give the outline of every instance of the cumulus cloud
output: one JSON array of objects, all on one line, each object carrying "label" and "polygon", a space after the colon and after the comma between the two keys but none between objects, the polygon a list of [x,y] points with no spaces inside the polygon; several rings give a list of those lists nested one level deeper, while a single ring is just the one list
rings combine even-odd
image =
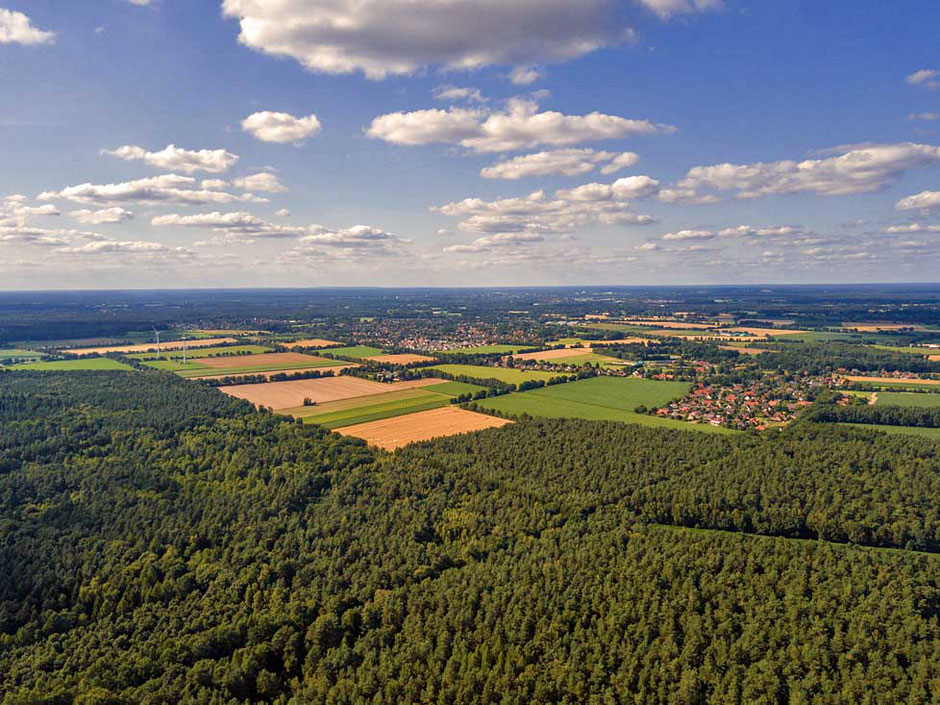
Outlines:
[{"label": "cumulus cloud", "polygon": [[156,242],[101,240],[78,245],[65,247],[58,250],[61,254],[82,255],[90,256],[110,254],[157,255],[188,259],[195,255],[194,251],[181,247],[169,247]]},{"label": "cumulus cloud", "polygon": [[910,74],[907,78],[907,82],[909,85],[922,87],[931,90],[936,90],[940,89],[940,70],[932,69],[921,69]]},{"label": "cumulus cloud", "polygon": [[768,237],[785,237],[806,234],[806,231],[799,227],[786,225],[782,226],[773,226],[756,228],[748,225],[739,225],[741,226],[725,228],[719,231],[718,235],[722,237],[741,237],[745,238]]},{"label": "cumulus cloud", "polygon": [[488,201],[472,198],[431,209],[446,216],[460,219],[458,225],[460,231],[484,236],[501,235],[501,239],[484,241],[488,249],[495,242],[513,241],[509,234],[526,236],[515,240],[533,242],[546,235],[567,236],[581,228],[591,225],[648,225],[656,222],[654,217],[635,212],[627,202],[615,200],[591,201],[578,201],[558,195],[552,199],[547,198],[544,191],[537,191],[526,196]]},{"label": "cumulus cloud", "polygon": [[223,204],[242,201],[265,202],[250,194],[239,196],[222,191],[192,188],[196,182],[194,178],[171,174],[113,184],[96,184],[86,183],[68,187],[57,192],[45,192],[39,195],[40,200],[66,199],[81,203],[104,205],[108,206],[125,203],[188,205]]},{"label": "cumulus cloud", "polygon": [[482,94],[480,90],[475,88],[459,87],[448,84],[444,84],[434,88],[432,94],[435,99],[441,101],[448,101],[452,102],[459,101],[476,102],[481,103],[487,100]]},{"label": "cumulus cloud", "polygon": [[692,229],[666,233],[660,238],[665,241],[679,241],[710,240],[715,238],[715,233],[708,230],[690,230]]},{"label": "cumulus cloud", "polygon": [[908,210],[931,209],[940,208],[940,191],[932,191],[926,190],[918,194],[907,197],[899,201],[895,206],[897,210],[903,211]]},{"label": "cumulus cloud", "polygon": [[409,254],[411,240],[399,237],[382,229],[365,225],[358,225],[345,229],[334,229],[319,225],[313,225],[308,228],[309,233],[300,238],[299,246],[291,249],[278,260],[283,264],[293,264],[305,262],[358,261],[369,259],[380,259],[385,260],[403,257]]},{"label": "cumulus cloud", "polygon": [[443,252],[460,253],[471,253],[492,252],[504,248],[517,248],[521,245],[544,242],[544,237],[534,233],[499,233],[494,235],[481,237],[469,244],[452,245],[443,248]]},{"label": "cumulus cloud", "polygon": [[557,197],[576,201],[606,201],[645,198],[656,194],[659,190],[659,182],[646,175],[639,175],[619,179],[611,184],[591,183],[580,186],[570,190],[561,190],[555,193]]},{"label": "cumulus cloud", "polygon": [[39,206],[28,206],[26,196],[14,195],[0,199],[0,226],[9,227],[25,227],[34,216],[60,216],[60,210],[52,204],[46,204]]},{"label": "cumulus cloud", "polygon": [[601,169],[602,173],[609,174],[636,164],[639,160],[639,156],[632,152],[615,153],[590,149],[558,149],[529,154],[502,161],[481,170],[481,176],[485,178],[515,180],[532,177],[559,174],[570,176],[580,175],[594,171],[600,164],[606,164]]},{"label": "cumulus cloud", "polygon": [[543,146],[566,146],[591,141],[622,138],[639,134],[670,134],[676,131],[674,127],[644,120],[630,119],[596,112],[581,116],[567,115],[553,111],[538,112],[538,105],[534,101],[517,98],[509,101],[506,111],[493,111],[453,108],[446,110],[425,110],[391,113],[375,118],[367,131],[367,136],[396,144],[413,146],[437,143],[450,143],[459,145],[477,152],[502,152]]},{"label": "cumulus cloud", "polygon": [[516,66],[508,75],[510,81],[515,85],[523,86],[532,84],[537,81],[542,77],[542,73],[535,67],[531,66]]},{"label": "cumulus cloud", "polygon": [[238,188],[247,191],[255,191],[275,193],[286,192],[288,189],[280,183],[276,175],[267,172],[263,172],[245,177],[233,179],[232,184]]},{"label": "cumulus cloud", "polygon": [[936,225],[917,223],[909,224],[893,226],[886,228],[885,232],[892,234],[907,233],[940,233],[940,225]]},{"label": "cumulus cloud", "polygon": [[[222,0],[223,15],[240,21],[239,41],[250,48],[275,56],[292,58],[311,71],[340,74],[360,71],[370,78],[379,80],[389,75],[410,74],[430,65],[465,71],[491,65],[520,66],[564,61],[631,40],[636,35],[623,0],[426,0],[418,7],[408,0]],[[672,13],[711,9],[717,2],[705,0],[637,0],[664,17]]]},{"label": "cumulus cloud", "polygon": [[57,33],[50,31],[43,31],[33,26],[29,17],[21,12],[0,8],[0,44],[14,43],[24,45],[37,45],[54,43]]},{"label": "cumulus cloud", "polygon": [[830,196],[875,192],[890,185],[908,170],[940,163],[940,147],[909,143],[845,146],[831,150],[836,156],[800,161],[783,161],[740,165],[726,164],[693,167],[684,179],[660,193],[660,199],[666,202],[685,203],[702,203],[715,202],[718,198],[713,194],[702,193],[706,189],[736,192],[735,197],[745,199],[769,195],[790,194],[805,192]]},{"label": "cumulus cloud", "polygon": [[321,226],[296,226],[272,224],[249,212],[244,211],[226,212],[213,212],[189,215],[171,214],[153,217],[150,224],[157,227],[180,227],[210,229],[231,239],[242,239],[248,241],[255,237],[268,239],[295,238],[317,232]]},{"label": "cumulus cloud", "polygon": [[230,153],[223,149],[210,150],[206,149],[195,151],[178,148],[172,144],[157,152],[152,152],[138,146],[126,145],[113,150],[104,150],[103,154],[114,156],[127,161],[139,160],[158,168],[190,174],[200,171],[215,173],[225,172],[239,160],[238,156]]},{"label": "cumulus cloud", "polygon": [[87,210],[89,209],[76,210],[69,213],[70,216],[82,223],[95,225],[102,224],[110,224],[119,223],[133,218],[133,213],[120,207],[114,207],[98,210]]},{"label": "cumulus cloud", "polygon": [[322,127],[318,117],[314,114],[303,117],[296,117],[288,113],[267,111],[254,113],[243,120],[241,124],[243,131],[248,132],[261,141],[277,143],[291,143],[300,144],[306,139],[315,135],[321,131]]},{"label": "cumulus cloud", "polygon": [[140,161],[160,169],[167,169],[171,171],[180,171],[186,174],[193,174],[198,171],[207,171],[213,174],[219,174],[230,169],[238,160],[238,156],[227,152],[223,149],[204,149],[196,150],[182,149],[172,144],[157,152],[150,152],[143,148],[132,145],[125,145],[116,149],[105,150],[101,153],[127,161]]}]

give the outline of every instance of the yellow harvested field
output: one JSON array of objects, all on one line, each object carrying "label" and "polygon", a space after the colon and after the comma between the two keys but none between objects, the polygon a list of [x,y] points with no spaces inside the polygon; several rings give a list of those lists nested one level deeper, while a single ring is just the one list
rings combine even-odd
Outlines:
[{"label": "yellow harvested field", "polygon": [[387,364],[405,365],[423,362],[435,362],[436,358],[415,354],[385,354],[383,355],[378,355],[365,358],[367,360],[381,362]]},{"label": "yellow harvested field", "polygon": [[666,320],[662,321],[654,320],[630,320],[628,319],[622,322],[630,325],[647,326],[668,329],[695,330],[706,330],[718,327],[714,324],[692,323],[688,323],[680,321],[670,321]]},{"label": "yellow harvested field", "polygon": [[370,444],[388,450],[395,450],[411,443],[442,437],[501,427],[513,422],[508,420],[485,415],[452,406],[336,429],[337,433],[364,439]]},{"label": "yellow harvested field", "polygon": [[[124,353],[141,353],[151,351],[156,351],[157,347],[155,343],[115,346],[109,346],[69,349],[65,352],[77,355],[103,355],[111,352]],[[211,347],[238,342],[233,338],[220,338],[202,339],[183,341],[160,342],[160,351],[173,350],[181,350],[185,346],[188,350],[203,347]]]},{"label": "yellow harvested field", "polygon": [[331,365],[334,361],[324,358],[298,353],[263,353],[251,355],[233,355],[204,358],[198,358],[198,364],[216,369],[227,368],[268,367],[272,365],[283,365],[285,369],[303,364],[320,363]]},{"label": "yellow harvested field", "polygon": [[929,361],[940,362],[940,355],[929,355],[928,358]]},{"label": "yellow harvested field", "polygon": [[936,385],[940,385],[940,380],[934,379],[908,378],[880,377],[852,376],[846,376],[845,379],[854,382],[882,383],[901,384]]},{"label": "yellow harvested field", "polygon": [[532,360],[536,361],[560,359],[568,358],[591,354],[595,351],[589,347],[583,347],[581,348],[563,348],[520,354],[512,356],[515,360]]},{"label": "yellow harvested field", "polygon": [[637,344],[642,344],[646,345],[652,343],[656,343],[661,342],[656,339],[648,338],[632,337],[614,340],[604,340],[590,341],[592,347],[598,347],[618,345]]},{"label": "yellow harvested field", "polygon": [[924,330],[924,326],[915,324],[885,323],[869,322],[844,322],[842,328],[849,330],[856,330],[862,332],[895,331],[905,329]]},{"label": "yellow harvested field", "polygon": [[318,404],[356,397],[441,384],[442,380],[434,378],[428,378],[390,384],[382,383],[351,376],[333,377],[254,384],[225,386],[220,388],[222,392],[238,398],[246,400],[258,406],[264,406],[279,410],[301,407],[306,399],[310,399]]},{"label": "yellow harvested field", "polygon": [[256,376],[263,375],[267,380],[273,376],[283,374],[307,373],[315,371],[319,371],[323,374],[330,371],[337,375],[344,369],[358,366],[358,365],[346,363],[341,365],[328,367],[309,368],[309,367],[260,372],[242,372],[233,374],[207,375],[199,375],[191,376],[190,379],[205,380],[216,380],[228,378],[236,379],[242,377]]},{"label": "yellow harvested field", "polygon": [[284,344],[288,347],[317,348],[325,348],[339,346],[343,345],[340,342],[323,339],[304,339],[291,342]]},{"label": "yellow harvested field", "polygon": [[750,327],[736,327],[734,328],[721,329],[721,332],[744,333],[754,336],[766,337],[767,336],[777,336],[796,335],[807,332],[803,330],[766,328]]}]

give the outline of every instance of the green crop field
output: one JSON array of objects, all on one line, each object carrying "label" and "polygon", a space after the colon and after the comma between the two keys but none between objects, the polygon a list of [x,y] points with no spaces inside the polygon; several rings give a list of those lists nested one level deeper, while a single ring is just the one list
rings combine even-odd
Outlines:
[{"label": "green crop field", "polygon": [[495,344],[484,346],[468,347],[442,351],[438,353],[443,355],[456,354],[502,354],[504,355],[515,354],[521,351],[538,349],[537,345],[519,345]]},{"label": "green crop field", "polygon": [[547,380],[554,377],[561,376],[557,373],[536,371],[525,371],[507,368],[502,368],[472,365],[444,364],[430,367],[455,376],[465,376],[469,378],[482,380],[489,379],[494,379],[511,384],[518,384],[531,380]]},{"label": "green crop field", "polygon": [[369,346],[360,345],[356,346],[323,349],[323,352],[340,357],[344,357],[356,359],[360,359],[380,355],[385,352],[381,349]]},{"label": "green crop field", "polygon": [[[258,354],[272,352],[272,348],[259,345],[237,345],[239,346],[219,347],[193,348],[186,351],[186,358],[191,359],[198,359],[213,356],[227,356],[237,357],[236,353]],[[154,352],[130,354],[126,357],[137,360],[152,360],[157,357],[169,360],[183,359],[184,355],[182,350],[164,350],[158,355]]]},{"label": "green crop field", "polygon": [[933,408],[940,407],[940,387],[936,393],[915,393],[893,392],[878,392],[876,403],[877,406],[887,406],[891,405],[924,408]]},{"label": "green crop field", "polygon": [[909,435],[922,437],[935,440],[940,440],[940,428],[913,427],[905,426],[896,426],[865,424],[851,423],[840,423],[837,425],[851,427],[873,431],[880,431],[894,435]]},{"label": "green crop field", "polygon": [[24,361],[28,360],[32,361],[39,360],[47,355],[45,353],[19,349],[0,349],[0,364],[8,364],[12,361],[17,360]]},{"label": "green crop field", "polygon": [[638,406],[657,407],[685,394],[690,386],[684,383],[609,377],[595,378],[482,400],[478,404],[482,407],[514,415],[527,414],[534,417],[571,418],[628,422],[649,426],[722,433],[734,433],[724,428],[667,419],[635,413],[634,409]]},{"label": "green crop field", "polygon": [[933,383],[899,379],[897,382],[891,381],[863,382],[854,382],[868,385],[874,389],[895,391],[910,390],[918,390],[940,392],[940,385]]},{"label": "green crop field", "polygon": [[438,384],[421,388],[424,391],[431,391],[436,393],[454,396],[460,396],[468,393],[473,394],[487,388],[469,383],[449,381]]},{"label": "green crop field", "polygon": [[340,365],[339,361],[310,356],[309,361],[282,362],[263,365],[254,365],[246,364],[246,360],[250,360],[250,356],[232,356],[231,365],[223,367],[212,367],[202,364],[197,361],[191,361],[184,364],[179,360],[161,360],[144,362],[143,364],[152,368],[175,373],[184,378],[275,372],[282,370],[302,370],[333,367]]},{"label": "green crop field", "polygon": [[99,357],[95,358],[85,358],[81,359],[32,363],[14,366],[8,369],[17,370],[65,371],[88,370],[134,370],[130,366],[109,358]]},{"label": "green crop field", "polygon": [[450,404],[451,395],[427,391],[423,388],[366,396],[308,407],[302,407],[284,412],[299,418],[303,418],[304,423],[321,425],[331,429],[360,424],[437,408]]},{"label": "green crop field", "polygon": [[901,353],[905,353],[917,355],[940,355],[940,348],[912,347],[893,346],[876,344],[870,346],[873,348],[884,351]]},{"label": "green crop field", "polygon": [[584,354],[574,354],[570,357],[558,358],[546,361],[553,364],[583,366],[588,364],[593,365],[599,365],[603,367],[621,367],[625,364],[633,364],[628,361],[621,361],[617,359],[595,353],[588,353]]}]

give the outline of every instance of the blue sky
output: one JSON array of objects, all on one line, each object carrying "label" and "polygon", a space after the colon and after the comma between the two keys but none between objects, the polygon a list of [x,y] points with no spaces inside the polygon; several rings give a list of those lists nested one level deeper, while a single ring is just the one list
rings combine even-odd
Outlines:
[{"label": "blue sky", "polygon": [[940,249],[940,6],[933,1],[645,0],[188,0],[0,0],[0,285],[3,289],[210,286],[633,284],[936,281]]}]

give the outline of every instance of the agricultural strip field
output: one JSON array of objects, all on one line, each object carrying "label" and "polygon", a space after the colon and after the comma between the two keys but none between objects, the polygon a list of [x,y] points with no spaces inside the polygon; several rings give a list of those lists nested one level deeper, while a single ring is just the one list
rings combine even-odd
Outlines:
[{"label": "agricultural strip field", "polygon": [[567,348],[555,349],[519,354],[512,357],[518,360],[523,360],[546,361],[577,357],[592,354],[593,350],[589,347],[584,347],[580,348]]},{"label": "agricultural strip field", "polygon": [[727,429],[701,424],[696,424],[635,413],[634,409],[642,404],[650,408],[661,406],[687,393],[690,384],[684,383],[608,377],[595,378],[485,399],[477,402],[481,407],[513,415],[527,414],[536,417],[616,421],[659,427],[722,433],[733,433]]},{"label": "agricultural strip field", "polygon": [[940,393],[920,393],[886,392],[877,392],[875,406],[901,406],[921,408],[935,408],[940,407]]},{"label": "agricultural strip field", "polygon": [[183,363],[179,360],[161,360],[142,363],[155,369],[173,372],[185,378],[193,378],[211,376],[225,376],[269,372],[335,367],[339,366],[335,360],[296,353],[269,353],[254,355],[223,356],[199,359]]},{"label": "agricultural strip field", "polygon": [[331,429],[386,419],[445,406],[451,403],[452,396],[421,389],[410,389],[338,401],[289,411],[290,415],[304,419],[304,423],[311,423],[321,425]]},{"label": "agricultural strip field", "polygon": [[328,348],[343,345],[340,342],[316,338],[314,339],[304,339],[292,341],[285,341],[285,345],[289,347],[316,348]]},{"label": "agricultural strip field", "polygon": [[917,436],[940,441],[940,428],[879,425],[850,423],[840,423],[837,425],[862,429],[870,431],[881,431],[893,435],[900,435]]},{"label": "agricultural strip field", "polygon": [[45,353],[19,349],[0,349],[0,364],[8,364],[12,361],[40,361],[43,357],[47,357]]},{"label": "agricultural strip field", "polygon": [[[185,351],[186,358],[193,360],[213,356],[222,356],[228,359],[237,354],[249,354],[253,355],[272,352],[272,348],[260,345],[252,345],[200,348]],[[182,359],[184,355],[183,349],[161,351],[159,358],[164,359]],[[126,356],[132,359],[143,361],[152,359],[158,355],[155,351],[151,353],[135,353]]]},{"label": "agricultural strip field", "polygon": [[[69,349],[65,351],[71,354],[80,355],[105,354],[110,352],[123,353],[138,353],[147,352],[151,350],[155,351],[157,347],[155,342],[149,342],[144,344],[94,347]],[[184,343],[187,348],[200,348],[217,346],[237,342],[234,338],[211,338],[196,340],[163,342],[159,346],[161,351],[168,350],[182,350]]]},{"label": "agricultural strip field", "polygon": [[902,379],[887,377],[845,376],[848,381],[871,384],[875,386],[916,388],[925,387],[935,387],[940,386],[940,380],[926,379]]},{"label": "agricultural strip field", "polygon": [[493,345],[467,347],[441,351],[437,354],[447,355],[452,354],[515,354],[521,350],[529,350],[538,346],[532,345],[511,345],[495,344]]},{"label": "agricultural strip field", "polygon": [[357,437],[365,440],[370,444],[388,450],[393,450],[415,442],[504,426],[511,421],[476,413],[452,406],[445,407],[361,424],[342,427],[335,430],[342,435]]},{"label": "agricultural strip field", "polygon": [[212,380],[233,379],[232,384],[237,384],[239,379],[247,377],[263,376],[268,380],[277,375],[289,375],[317,370],[324,374],[331,372],[337,376],[345,369],[358,367],[358,365],[351,363],[338,363],[333,360],[334,364],[328,367],[280,369],[263,371],[254,370],[247,372],[228,374],[201,374],[194,378],[199,381]]},{"label": "agricultural strip field", "polygon": [[331,355],[356,359],[363,359],[383,354],[383,350],[369,346],[359,345],[361,346],[353,346],[336,348],[332,348],[325,352]]},{"label": "agricultural strip field", "polygon": [[778,352],[776,351],[767,349],[732,345],[720,345],[719,349],[730,351],[736,351],[740,354],[751,355],[758,355],[769,352]]},{"label": "agricultural strip field", "polygon": [[907,347],[883,345],[876,344],[869,347],[884,351],[900,353],[905,353],[924,356],[940,356],[940,349],[936,348],[920,347]]},{"label": "agricultural strip field", "polygon": [[235,397],[246,400],[254,404],[281,410],[297,409],[303,406],[306,398],[318,404],[400,390],[433,386],[441,383],[439,380],[432,378],[389,384],[382,383],[350,376],[333,377],[242,385],[233,385],[221,387],[221,391]]},{"label": "agricultural strip field", "polygon": [[435,362],[437,359],[428,356],[413,354],[387,354],[371,356],[362,359],[386,364],[399,365],[406,365],[427,362]]},{"label": "agricultural strip field", "polygon": [[107,358],[88,358],[86,359],[43,362],[39,362],[13,366],[7,369],[14,370],[64,371],[77,371],[81,370],[106,371],[122,370],[133,371],[133,368],[121,362]]},{"label": "agricultural strip field", "polygon": [[541,380],[546,381],[554,377],[561,376],[557,373],[536,371],[525,371],[513,369],[471,365],[449,364],[435,365],[428,369],[435,369],[458,377],[465,376],[472,379],[481,380],[494,379],[511,384],[519,384],[526,381],[535,380]]}]

